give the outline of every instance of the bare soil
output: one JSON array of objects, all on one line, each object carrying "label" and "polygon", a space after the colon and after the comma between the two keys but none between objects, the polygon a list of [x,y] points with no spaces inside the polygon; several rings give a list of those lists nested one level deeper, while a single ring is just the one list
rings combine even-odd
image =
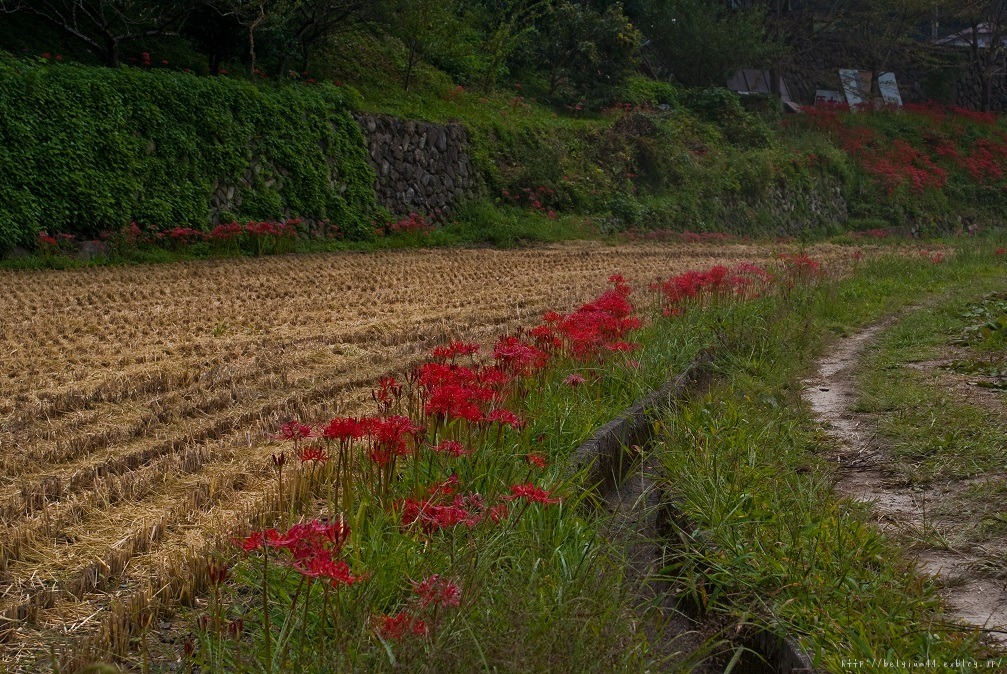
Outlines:
[{"label": "bare soil", "polygon": [[[871,504],[879,527],[909,548],[921,571],[935,578],[949,613],[954,617],[983,631],[990,640],[1007,645],[1007,574],[989,568],[989,559],[1004,559],[1007,552],[1002,539],[989,539],[978,545],[959,544],[959,531],[979,523],[970,520],[969,513],[958,507],[962,497],[971,491],[1002,485],[1006,475],[988,473],[978,478],[909,487],[900,478],[882,440],[877,436],[877,417],[853,412],[859,393],[856,383],[856,374],[860,358],[879,334],[894,322],[894,317],[872,326],[856,335],[839,340],[828,354],[819,359],[817,375],[805,381],[804,397],[830,434],[839,443],[833,459],[837,462],[836,490],[850,497]],[[942,368],[950,361],[950,353],[947,359],[912,364],[912,368],[934,373],[943,386],[973,402],[981,401],[1003,412],[1003,402],[987,391],[968,385],[964,377],[956,377]]]}]

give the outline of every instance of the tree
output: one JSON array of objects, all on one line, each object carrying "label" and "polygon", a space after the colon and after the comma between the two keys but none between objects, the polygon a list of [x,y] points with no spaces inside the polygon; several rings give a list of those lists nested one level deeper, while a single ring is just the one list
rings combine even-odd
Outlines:
[{"label": "tree", "polygon": [[233,17],[244,29],[247,42],[249,61],[249,70],[254,74],[258,72],[256,41],[261,32],[268,30],[279,30],[284,27],[288,15],[300,0],[219,0],[218,6],[224,15]]},{"label": "tree", "polygon": [[[300,54],[300,70],[307,70],[313,49],[325,40],[344,30],[350,30],[373,17],[377,11],[378,2],[374,0],[299,0],[293,6],[286,21]],[[282,72],[285,68],[285,58],[278,68]]]},{"label": "tree", "polygon": [[989,111],[992,107],[992,97],[993,83],[1007,72],[1007,2],[977,2],[967,1],[946,7],[949,18],[966,28],[958,33],[967,48],[969,69],[976,79],[979,89],[978,107],[983,111]]},{"label": "tree", "polygon": [[197,0],[166,0],[161,2],[138,0],[0,0],[0,11],[11,13],[23,13],[36,15],[83,43],[87,48],[103,58],[108,66],[118,66],[120,49],[123,44],[141,39],[177,35],[195,5]]},{"label": "tree", "polygon": [[586,98],[593,105],[611,102],[611,95],[634,70],[642,37],[622,11],[622,7],[614,3],[601,12],[571,0],[563,0],[542,18],[538,47],[539,61],[548,78],[548,94],[550,98],[571,102],[571,98]]},{"label": "tree", "polygon": [[189,39],[200,52],[207,55],[209,73],[217,76],[222,62],[229,58],[239,56],[243,43],[243,28],[233,15],[224,14],[218,7],[211,4],[200,4],[192,13],[189,20],[181,32],[183,37]]},{"label": "tree", "polygon": [[475,15],[475,23],[480,24],[483,37],[479,52],[483,59],[482,89],[488,90],[493,86],[502,68],[514,51],[521,45],[535,28],[535,22],[548,12],[553,4],[552,0],[478,0],[470,11]]},{"label": "tree", "polygon": [[641,0],[637,25],[647,38],[647,48],[656,59],[662,73],[670,73],[679,81],[689,86],[723,85],[730,73],[740,67],[752,67],[770,63],[780,50],[780,45],[768,39],[763,8],[733,9],[729,3],[718,0]]},{"label": "tree", "polygon": [[431,52],[451,42],[458,23],[451,0],[392,0],[386,10],[387,21],[386,28],[391,34],[400,39],[406,48],[407,54],[403,83],[403,88],[408,91],[411,85],[415,66],[420,60],[428,57]]}]

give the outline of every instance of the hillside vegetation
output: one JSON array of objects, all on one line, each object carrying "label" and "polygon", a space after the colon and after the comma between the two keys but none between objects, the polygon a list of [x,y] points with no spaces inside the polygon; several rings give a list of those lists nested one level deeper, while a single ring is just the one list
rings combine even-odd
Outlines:
[{"label": "hillside vegetation", "polygon": [[[236,9],[191,8],[181,36],[122,41],[112,69],[108,58],[41,17],[20,13],[0,16],[7,30],[0,59],[0,248],[28,247],[61,233],[84,239],[113,239],[132,223],[155,235],[178,228],[208,231],[223,221],[302,219],[329,224],[342,240],[372,240],[393,218],[375,203],[361,135],[348,112],[355,109],[435,122],[461,121],[470,132],[475,163],[482,177],[481,195],[445,220],[431,242],[514,241],[667,231],[728,231],[749,235],[810,235],[841,230],[898,227],[924,232],[999,220],[1007,156],[1004,125],[997,117],[935,104],[896,111],[826,110],[782,118],[773,96],[737,96],[699,80],[660,81],[667,65],[686,56],[640,51],[660,12],[647,2],[604,7],[568,2],[514,3],[528,10],[505,26],[503,9],[479,2],[481,13],[429,2],[453,33],[450,41],[428,22],[407,26],[384,5],[346,20],[346,28],[308,45],[289,36],[298,14],[275,10],[267,22],[253,29]],[[240,199],[224,213],[209,208],[215,193],[238,184]],[[734,59],[770,59],[751,48]],[[318,231],[302,225],[301,236]]]}]

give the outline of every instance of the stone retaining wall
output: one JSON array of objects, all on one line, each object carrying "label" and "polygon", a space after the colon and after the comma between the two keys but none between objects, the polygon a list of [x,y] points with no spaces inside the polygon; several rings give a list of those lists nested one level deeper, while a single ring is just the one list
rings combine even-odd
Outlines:
[{"label": "stone retaining wall", "polygon": [[798,235],[806,231],[830,231],[842,226],[849,217],[847,204],[840,183],[835,180],[822,179],[811,185],[789,185],[785,187],[773,187],[766,193],[754,199],[741,198],[725,204],[723,224],[733,231],[745,232],[753,229],[752,224],[759,231],[775,231],[780,235]]},{"label": "stone retaining wall", "polygon": [[459,124],[441,125],[395,118],[390,116],[356,114],[355,118],[363,132],[368,153],[368,160],[376,175],[375,191],[379,204],[398,216],[415,212],[438,216],[448,214],[464,199],[475,195],[479,187],[479,180],[471,160],[469,137],[466,128]]}]

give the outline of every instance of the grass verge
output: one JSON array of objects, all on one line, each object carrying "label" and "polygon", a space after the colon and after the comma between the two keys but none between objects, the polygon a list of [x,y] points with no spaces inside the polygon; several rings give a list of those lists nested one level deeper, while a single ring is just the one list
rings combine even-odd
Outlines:
[{"label": "grass verge", "polygon": [[[988,243],[960,247],[956,254],[937,264],[926,259],[891,256],[865,263],[847,279],[738,307],[723,320],[729,344],[717,361],[722,380],[710,392],[668,417],[657,449],[667,472],[667,486],[694,527],[685,539],[691,542],[666,571],[681,592],[703,611],[741,615],[754,608],[768,624],[797,635],[828,671],[841,671],[851,662],[867,663],[863,671],[884,670],[887,662],[938,662],[937,671],[968,671],[968,661],[991,655],[971,631],[954,627],[943,611],[932,583],[916,574],[912,560],[872,525],[868,507],[840,498],[832,489],[834,471],[821,448],[828,444],[800,400],[801,382],[831,333],[846,333],[910,303],[926,302],[933,295],[973,293],[1002,283],[1003,266]],[[913,322],[933,322],[933,316],[923,312],[890,335],[892,345],[907,334],[922,334],[920,342],[939,341],[926,333],[913,333]],[[976,420],[954,408],[944,409],[957,425],[968,426]],[[883,369],[885,350],[874,364]]]}]

